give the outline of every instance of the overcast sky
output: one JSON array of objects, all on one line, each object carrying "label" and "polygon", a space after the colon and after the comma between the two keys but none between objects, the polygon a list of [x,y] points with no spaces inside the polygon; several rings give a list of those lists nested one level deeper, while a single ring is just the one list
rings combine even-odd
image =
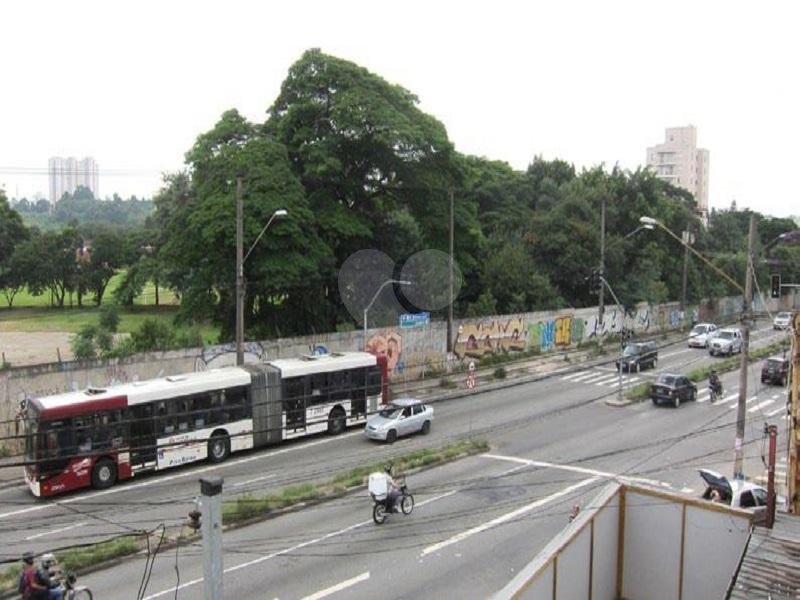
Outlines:
[{"label": "overcast sky", "polygon": [[251,120],[262,121],[290,66],[310,46],[352,61],[417,94],[421,108],[443,122],[458,151],[506,161],[521,170],[536,156],[564,159],[582,168],[602,163],[633,169],[644,162],[646,147],[663,141],[665,126],[697,125],[699,145],[710,150],[710,206],[747,206],[774,215],[800,214],[800,195],[796,181],[800,127],[800,2],[611,2],[445,2],[300,1],[290,3],[141,1],[113,2],[4,0],[0,5],[0,183],[10,196],[47,195],[46,167],[48,156],[93,156],[101,167],[100,193],[149,196],[159,187],[161,172],[177,170],[197,135],[211,127],[225,109],[235,107]]}]

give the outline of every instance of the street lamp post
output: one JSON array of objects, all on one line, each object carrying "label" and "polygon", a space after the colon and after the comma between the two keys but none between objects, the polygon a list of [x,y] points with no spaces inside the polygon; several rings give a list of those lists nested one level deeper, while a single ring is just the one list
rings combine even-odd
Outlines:
[{"label": "street lamp post", "polygon": [[737,409],[737,426],[735,442],[734,475],[735,479],[743,479],[743,441],[745,430],[745,415],[747,392],[747,370],[749,354],[749,321],[752,317],[751,305],[752,293],[753,263],[754,246],[756,234],[756,223],[754,213],[750,218],[748,241],[748,251],[746,271],[746,282],[744,288],[723,271],[708,260],[698,252],[686,241],[680,238],[662,223],[654,218],[642,216],[639,221],[644,224],[656,225],[680,243],[689,251],[696,255],[701,261],[734,286],[743,295],[743,309],[741,318],[742,344],[739,379],[739,395]]},{"label": "street lamp post", "polygon": [[245,255],[243,251],[243,211],[242,188],[242,180],[240,176],[237,180],[236,203],[236,326],[236,365],[241,366],[244,362],[244,298],[245,294],[244,277],[244,263],[251,253],[269,226],[276,217],[282,217],[288,214],[287,210],[279,209],[274,212]]},{"label": "street lamp post", "polygon": [[368,328],[367,323],[368,311],[374,303],[383,289],[389,284],[408,285],[412,285],[411,281],[390,279],[382,283],[368,304],[363,311],[363,345],[365,352],[367,349],[367,330]]},{"label": "street lamp post", "polygon": [[[620,349],[620,353],[618,361],[618,400],[621,404],[623,400],[622,366],[623,362],[623,344],[621,340]],[[620,302],[609,283],[601,273],[598,277],[605,287],[607,287],[618,307],[622,306]]]}]

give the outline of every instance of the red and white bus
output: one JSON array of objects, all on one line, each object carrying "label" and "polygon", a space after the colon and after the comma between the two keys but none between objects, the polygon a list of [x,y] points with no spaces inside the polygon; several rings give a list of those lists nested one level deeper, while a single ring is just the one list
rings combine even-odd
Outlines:
[{"label": "red and white bus", "polygon": [[28,400],[25,411],[25,478],[34,496],[48,496],[90,486],[102,489],[142,472],[158,470],[201,460],[224,461],[232,452],[259,447],[318,432],[342,433],[348,425],[362,423],[388,399],[387,359],[360,352],[326,354],[178,375],[98,389],[94,388]]}]

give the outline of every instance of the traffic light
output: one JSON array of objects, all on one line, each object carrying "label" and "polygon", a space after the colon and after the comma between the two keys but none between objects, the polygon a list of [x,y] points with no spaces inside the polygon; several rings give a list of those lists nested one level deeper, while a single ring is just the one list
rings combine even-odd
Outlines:
[{"label": "traffic light", "polygon": [[600,269],[595,269],[588,278],[590,286],[590,293],[593,295],[598,295],[602,285],[602,273]]},{"label": "traffic light", "polygon": [[771,277],[771,298],[780,298],[781,292],[781,278],[780,274],[772,274]]}]

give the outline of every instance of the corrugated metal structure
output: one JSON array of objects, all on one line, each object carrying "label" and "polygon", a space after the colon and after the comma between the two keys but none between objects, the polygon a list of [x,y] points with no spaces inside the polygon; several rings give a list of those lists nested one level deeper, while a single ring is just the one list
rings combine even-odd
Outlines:
[{"label": "corrugated metal structure", "polygon": [[735,581],[727,598],[734,600],[741,600],[759,598],[769,598],[773,600],[795,599],[800,598],[800,517],[786,514],[778,514],[772,530],[762,527],[756,527],[752,534]]}]

